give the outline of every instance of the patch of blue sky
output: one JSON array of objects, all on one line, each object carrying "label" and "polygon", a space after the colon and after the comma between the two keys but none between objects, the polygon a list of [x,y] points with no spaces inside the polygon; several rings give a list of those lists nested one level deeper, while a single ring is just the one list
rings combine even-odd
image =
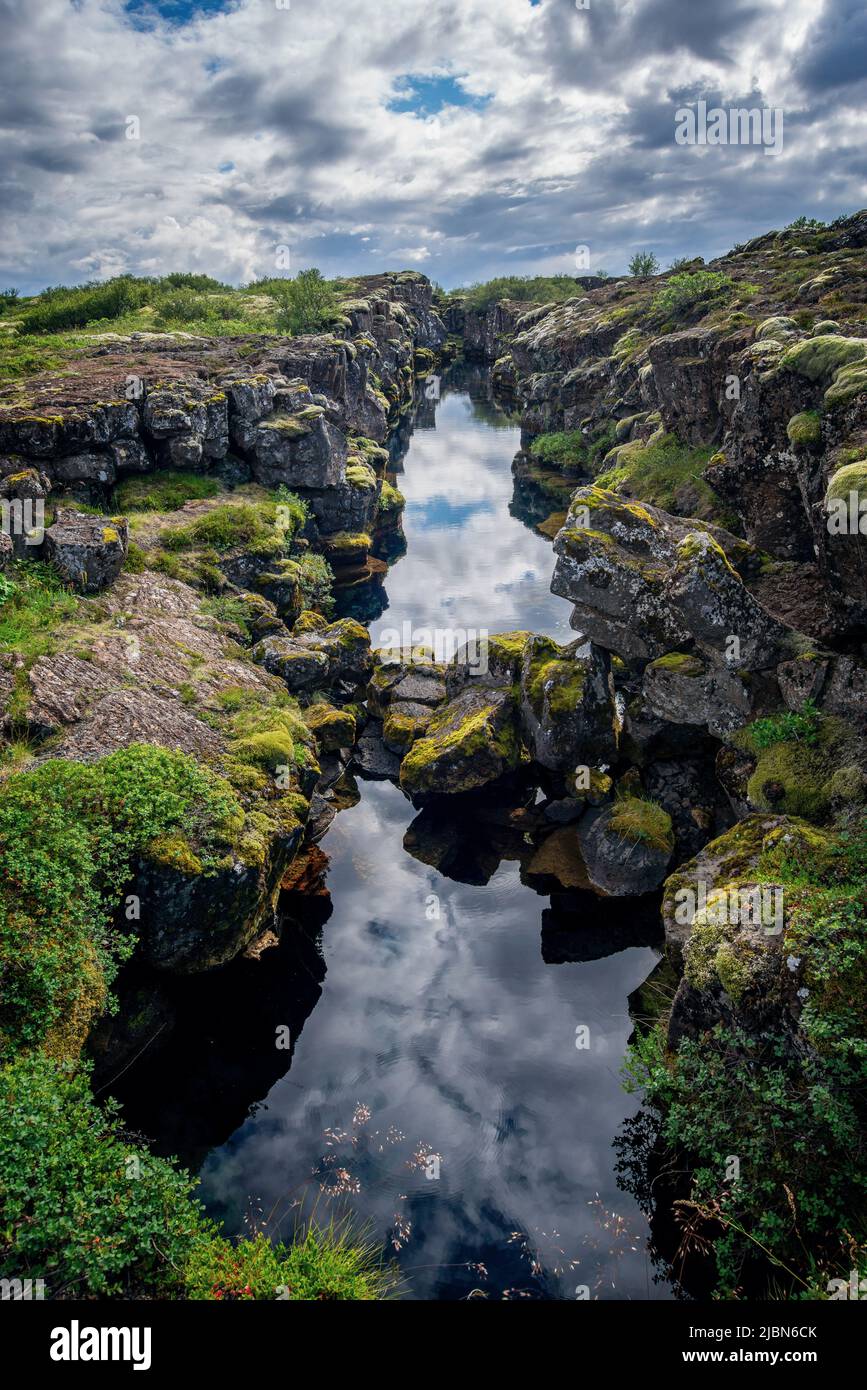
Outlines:
[{"label": "patch of blue sky", "polygon": [[230,11],[238,7],[240,0],[125,0],[124,9],[135,26],[139,28],[150,28],[161,20],[175,26],[183,26],[207,15]]},{"label": "patch of blue sky", "polygon": [[447,107],[451,106],[481,109],[491,101],[491,94],[479,96],[466,91],[461,84],[461,78],[453,75],[430,75],[409,73],[397,79],[397,91],[388,104],[388,110],[399,113],[409,112],[422,118],[433,116]]}]

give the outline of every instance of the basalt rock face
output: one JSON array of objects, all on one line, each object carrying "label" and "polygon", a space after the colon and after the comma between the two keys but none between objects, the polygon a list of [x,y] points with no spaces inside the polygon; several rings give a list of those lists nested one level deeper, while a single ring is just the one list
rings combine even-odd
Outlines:
[{"label": "basalt rock face", "polygon": [[254,480],[270,490],[283,485],[307,498],[322,535],[369,534],[376,521],[384,460],[371,447],[386,438],[391,414],[412,398],[415,354],[421,349],[432,355],[443,343],[446,329],[432,305],[431,283],[415,272],[361,277],[356,297],[341,305],[340,332],[292,338],[198,338],[187,333],[104,335],[61,376],[37,376],[0,392],[0,482],[3,498],[19,502],[35,497],[105,508],[118,480],[157,469],[194,470],[234,482]]},{"label": "basalt rock face", "polygon": [[[864,462],[867,458],[867,326],[864,311],[866,256],[863,211],[830,226],[770,233],[706,265],[698,261],[668,275],[597,282],[563,303],[528,307],[522,316],[508,303],[486,311],[484,331],[471,330],[478,351],[497,361],[495,378],[520,407],[526,442],[543,433],[572,430],[596,451],[586,475],[610,475],[621,496],[655,501],[641,470],[642,447],[706,451],[691,466],[686,482],[668,488],[675,513],[732,524],[765,556],[764,598],[771,612],[816,640],[850,649],[863,643],[867,621],[867,504]],[[833,515],[829,501],[847,502],[847,516]],[[854,486],[843,487],[842,470],[854,467]]]}]

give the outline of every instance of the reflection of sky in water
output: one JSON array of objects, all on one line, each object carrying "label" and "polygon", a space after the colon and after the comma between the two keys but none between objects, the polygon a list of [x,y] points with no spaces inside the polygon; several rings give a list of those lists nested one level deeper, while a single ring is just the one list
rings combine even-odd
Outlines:
[{"label": "reflection of sky in water", "polygon": [[570,605],[549,593],[553,562],[551,544],[508,514],[513,492],[511,463],[520,446],[520,430],[501,417],[496,428],[489,421],[490,403],[475,407],[467,394],[446,393],[436,407],[436,428],[415,430],[398,484],[407,501],[403,523],[409,549],[386,578],[389,607],[371,630],[375,646],[382,631],[409,623],[415,628],[432,625],[497,632],[524,628],[570,641],[576,636],[569,628]]},{"label": "reflection of sky in water", "polygon": [[[286,1193],[304,1194],[304,1211],[329,1209],[309,1175],[330,1154],[329,1184],[345,1169],[342,1187],[361,1191],[340,1198],[383,1239],[400,1218],[411,1226],[399,1258],[415,1297],[461,1297],[477,1286],[498,1298],[507,1287],[570,1297],[582,1282],[598,1297],[637,1298],[667,1295],[651,1282],[644,1251],[645,1223],[631,1200],[615,1186],[611,1140],[637,1103],[620,1088],[619,1072],[631,1027],[625,1000],[655,964],[655,952],[640,946],[588,963],[545,965],[540,952],[541,917],[548,901],[520,883],[516,864],[504,863],[485,888],[456,883],[407,855],[401,841],[414,812],[399,790],[388,784],[361,783],[362,802],[339,815],[325,840],[334,913],[322,932],[327,971],[322,995],[299,1036],[291,1069],[258,1110],[204,1165],[202,1196],[237,1230],[249,1196],[266,1212],[287,1212]],[[408,553],[388,576],[390,606],[373,633],[398,624],[481,627],[494,631],[525,627],[569,639],[568,605],[550,595],[551,547],[508,513],[518,430],[486,422],[465,395],[448,395],[438,405],[436,430],[416,430],[399,483],[405,494]],[[421,1143],[442,1157],[440,1177],[430,1181],[412,1159]],[[518,1232],[544,1267],[545,1281],[534,1280]],[[619,1235],[603,1231],[600,1221],[613,1211],[626,1225]],[[590,1049],[575,1049],[576,1026],[590,1026]],[[347,1141],[327,1147],[325,1129],[347,1132]],[[352,1128],[358,1104],[370,1108],[370,1121]],[[440,899],[440,920],[427,919],[430,894]],[[296,1214],[290,1208],[280,1231],[290,1234]],[[484,1264],[488,1275],[465,1269],[468,1261]]]},{"label": "reflection of sky in water", "polygon": [[[559,1296],[573,1297],[576,1284],[602,1282],[599,1297],[642,1298],[663,1293],[650,1283],[643,1250],[645,1224],[630,1199],[615,1187],[611,1142],[624,1117],[637,1107],[619,1084],[619,1070],[630,1030],[625,996],[646,977],[656,957],[650,948],[634,948],[589,964],[544,965],[540,952],[541,911],[548,901],[520,884],[516,865],[504,864],[486,888],[452,882],[404,853],[400,841],[414,812],[400,792],[388,784],[365,784],[362,803],[340,815],[327,838],[335,912],[322,934],[327,968],[322,997],[303,1027],[290,1073],[272,1089],[265,1107],[204,1165],[203,1197],[236,1225],[245,1196],[255,1193],[266,1213],[299,1183],[309,1211],[319,1188],[304,1182],[326,1152],[325,1128],[350,1131],[357,1102],[371,1108],[371,1120],[361,1132],[385,1136],[393,1125],[406,1139],[377,1152],[377,1142],[337,1146],[338,1163],[363,1185],[348,1204],[384,1236],[400,1212],[413,1226],[401,1258],[416,1297],[464,1295],[476,1284],[499,1296],[506,1287],[536,1287],[511,1233],[526,1233],[550,1276],[557,1262],[555,1245],[581,1263],[560,1280]],[[627,1219],[622,1261],[607,1255],[611,1241],[595,1220],[597,1193],[604,1207]],[[405,1166],[421,1141],[443,1157],[439,1181]],[[490,1279],[444,1267],[469,1261],[484,1262]],[[576,1050],[575,1029],[589,1025],[590,1049]],[[440,920],[427,920],[428,895],[440,899]]]}]

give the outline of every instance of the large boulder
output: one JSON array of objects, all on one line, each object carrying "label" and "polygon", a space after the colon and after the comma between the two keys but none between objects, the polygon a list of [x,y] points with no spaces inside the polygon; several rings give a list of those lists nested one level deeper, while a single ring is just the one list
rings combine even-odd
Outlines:
[{"label": "large boulder", "polygon": [[553,771],[569,769],[580,763],[608,763],[615,757],[616,743],[614,729],[615,713],[608,654],[589,643],[583,645],[578,641],[564,647],[544,637],[532,637],[525,647],[521,679],[521,715],[525,740],[534,760]]},{"label": "large boulder", "polygon": [[128,524],[125,519],[96,517],[68,509],[59,509],[54,522],[45,532],[45,554],[66,582],[84,593],[97,593],[117,579],[125,560],[128,546]]},{"label": "large boulder", "polygon": [[341,682],[354,686],[366,684],[373,666],[370,650],[370,638],[367,629],[353,619],[346,618],[323,627],[287,637],[267,636],[253,648],[252,657],[272,674],[280,676],[293,693],[331,687]]},{"label": "large boulder", "polygon": [[610,896],[639,896],[653,891],[662,883],[675,847],[671,817],[658,805],[634,796],[626,796],[599,810],[590,810],[578,824],[577,833],[590,884],[598,891]]},{"label": "large boulder", "polygon": [[510,691],[470,687],[437,711],[423,736],[415,741],[401,764],[400,779],[402,788],[411,795],[463,792],[486,785],[517,766],[520,758],[520,742],[517,734],[514,701]]}]

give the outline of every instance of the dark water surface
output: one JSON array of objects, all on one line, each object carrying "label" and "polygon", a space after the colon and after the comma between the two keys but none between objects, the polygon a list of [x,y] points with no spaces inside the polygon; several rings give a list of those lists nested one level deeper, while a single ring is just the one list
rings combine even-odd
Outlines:
[{"label": "dark water surface", "polygon": [[[452,817],[403,840],[417,814],[398,789],[386,782],[359,782],[360,802],[339,814],[324,840],[332,907],[286,933],[282,947],[190,987],[182,1037],[158,1060],[133,1067],[124,1098],[141,1129],[200,1168],[203,1199],[232,1231],[265,1220],[269,1231],[290,1235],[299,1215],[354,1212],[376,1238],[392,1242],[412,1298],[457,1298],[478,1287],[490,1296],[575,1298],[576,1285],[589,1285],[591,1298],[670,1298],[667,1284],[653,1282],[644,1216],[617,1184],[612,1140],[639,1102],[623,1091],[619,1072],[630,1032],[627,998],[657,961],[655,920],[637,905],[602,903],[587,896],[567,913],[521,882],[519,865],[481,825]],[[371,626],[375,643],[383,629],[402,626],[528,628],[569,640],[568,605],[550,595],[551,546],[510,513],[519,431],[489,401],[484,378],[476,375],[447,382],[438,403],[424,402],[397,481],[406,496],[407,551],[386,578],[389,606]],[[428,847],[451,839],[450,878],[421,860],[445,861]],[[292,1053],[275,1048],[275,1031],[285,1023],[292,1037]],[[576,1048],[576,1028],[588,1028],[589,1047]]]}]

